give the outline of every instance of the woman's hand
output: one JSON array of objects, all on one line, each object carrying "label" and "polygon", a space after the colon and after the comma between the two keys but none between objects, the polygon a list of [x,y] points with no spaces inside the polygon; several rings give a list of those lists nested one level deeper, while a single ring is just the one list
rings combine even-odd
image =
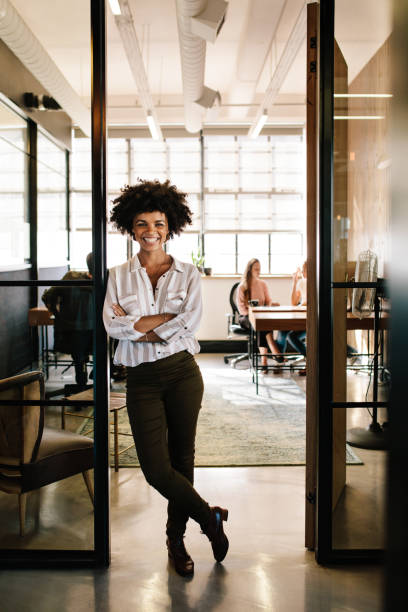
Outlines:
[{"label": "woman's hand", "polygon": [[127,314],[119,304],[113,304],[112,307],[115,316],[126,316],[126,314]]},{"label": "woman's hand", "polygon": [[293,281],[295,283],[302,278],[302,272],[300,268],[299,267],[295,270],[297,271],[292,275]]}]

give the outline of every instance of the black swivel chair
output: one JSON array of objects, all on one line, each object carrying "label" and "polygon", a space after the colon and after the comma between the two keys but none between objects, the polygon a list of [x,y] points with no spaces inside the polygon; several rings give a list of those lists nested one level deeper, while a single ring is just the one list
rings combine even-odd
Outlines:
[{"label": "black swivel chair", "polygon": [[[249,342],[249,331],[242,328],[239,323],[239,312],[236,303],[236,295],[238,287],[240,283],[236,282],[231,289],[229,299],[232,311],[231,313],[228,313],[228,337],[231,338],[235,335],[245,339]],[[224,363],[229,364],[233,367],[238,363],[249,358],[249,352],[242,353],[227,355],[224,356]]]}]

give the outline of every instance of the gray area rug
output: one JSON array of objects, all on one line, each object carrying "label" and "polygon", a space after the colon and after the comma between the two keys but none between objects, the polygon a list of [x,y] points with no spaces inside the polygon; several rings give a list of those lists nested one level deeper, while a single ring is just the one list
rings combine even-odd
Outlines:
[{"label": "gray area rug", "polygon": [[[248,370],[235,370],[228,366],[224,368],[202,368],[205,386],[203,404],[199,417],[196,442],[196,466],[251,466],[274,465],[305,465],[305,394],[293,380],[270,375],[262,377],[258,396]],[[120,465],[130,467],[139,465],[134,447],[120,454]],[[359,458],[351,448],[346,446],[347,464],[363,464]],[[120,431],[130,432],[126,410],[122,410],[119,417]],[[120,451],[130,444],[129,436],[119,436]]]}]

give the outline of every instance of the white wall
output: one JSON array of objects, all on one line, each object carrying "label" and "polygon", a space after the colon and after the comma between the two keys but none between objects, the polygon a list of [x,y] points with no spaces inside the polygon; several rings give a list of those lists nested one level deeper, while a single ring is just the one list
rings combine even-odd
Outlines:
[{"label": "white wall", "polygon": [[[231,308],[229,302],[229,295],[231,287],[235,282],[240,281],[240,276],[214,276],[206,277],[202,276],[202,282],[203,304],[203,314],[201,324],[197,334],[198,340],[225,340],[227,337],[227,319],[226,314],[231,312]],[[262,277],[267,283],[272,299],[282,304],[289,304],[292,278],[287,276],[285,277]]]}]

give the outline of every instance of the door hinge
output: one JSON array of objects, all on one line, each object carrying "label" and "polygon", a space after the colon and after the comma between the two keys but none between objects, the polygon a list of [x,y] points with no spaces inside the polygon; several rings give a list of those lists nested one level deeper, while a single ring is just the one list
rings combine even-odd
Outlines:
[{"label": "door hinge", "polygon": [[316,61],[311,61],[310,64],[310,71],[311,73],[315,73],[316,71]]},{"label": "door hinge", "polygon": [[314,492],[309,492],[306,496],[307,501],[312,504],[315,504],[316,502],[316,493]]},{"label": "door hinge", "polygon": [[317,41],[316,37],[311,37],[310,40],[310,48],[316,48],[317,46]]}]

